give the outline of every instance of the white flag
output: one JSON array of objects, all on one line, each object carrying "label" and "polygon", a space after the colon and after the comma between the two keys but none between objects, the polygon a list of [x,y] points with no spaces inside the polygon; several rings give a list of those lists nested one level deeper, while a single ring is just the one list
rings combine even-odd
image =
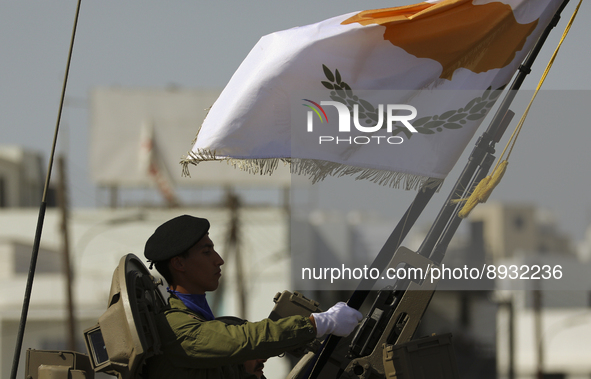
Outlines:
[{"label": "white flag", "polygon": [[280,160],[289,161],[293,172],[307,175],[317,181],[328,175],[350,175],[387,184],[409,188],[426,184],[439,185],[451,169],[502,90],[508,83],[560,5],[560,0],[441,0],[400,7],[347,14],[303,27],[298,27],[264,36],[249,53],[211,109],[199,131],[193,148],[184,161],[185,166],[208,160],[227,160],[244,169],[260,173],[270,173]]}]

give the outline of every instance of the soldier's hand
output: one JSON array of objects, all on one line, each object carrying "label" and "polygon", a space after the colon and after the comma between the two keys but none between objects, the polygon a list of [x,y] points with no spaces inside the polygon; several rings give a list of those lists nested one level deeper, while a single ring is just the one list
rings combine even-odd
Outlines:
[{"label": "soldier's hand", "polygon": [[364,316],[360,312],[350,307],[345,302],[339,302],[325,312],[312,314],[316,327],[318,337],[328,334],[344,337],[350,334],[355,328]]}]

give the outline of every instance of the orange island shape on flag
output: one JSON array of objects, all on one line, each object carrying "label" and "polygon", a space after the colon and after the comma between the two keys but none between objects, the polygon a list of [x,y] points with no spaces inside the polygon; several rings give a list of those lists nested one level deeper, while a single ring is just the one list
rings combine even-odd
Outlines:
[{"label": "orange island shape on flag", "polygon": [[[314,182],[329,176],[347,176],[408,189],[440,185],[454,165],[504,88],[509,82],[561,4],[560,0],[432,0],[409,6],[349,13],[309,25],[293,28],[263,36],[244,60],[208,113],[197,135],[192,149],[182,161],[184,174],[188,174],[188,165],[206,161],[225,161],[251,173],[270,174],[282,162],[289,164],[292,173],[308,176]],[[416,116],[409,121],[417,131],[404,128],[387,109],[391,106],[416,110]],[[340,126],[348,111],[353,122],[345,122],[347,129]],[[323,109],[311,109],[311,103]]]},{"label": "orange island shape on flag", "polygon": [[463,67],[475,73],[485,72],[507,66],[515,57],[515,52],[522,50],[526,39],[536,27],[538,20],[525,24],[517,23],[510,5],[497,2],[475,5],[471,0],[459,0],[434,4],[424,3],[403,7],[363,11],[344,21],[343,25],[358,23],[365,26],[372,24],[385,26],[384,39],[417,57],[432,59],[440,63],[443,69],[440,77],[451,80],[455,70]]}]

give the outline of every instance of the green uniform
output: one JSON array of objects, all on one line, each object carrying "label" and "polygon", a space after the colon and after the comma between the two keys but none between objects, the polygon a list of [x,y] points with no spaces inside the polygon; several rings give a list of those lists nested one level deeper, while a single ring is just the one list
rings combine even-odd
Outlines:
[{"label": "green uniform", "polygon": [[168,378],[181,379],[187,378],[204,379],[225,379],[244,378],[248,376],[241,364],[246,360],[267,358],[278,355],[288,350],[302,346],[315,338],[316,332],[308,317],[294,316],[282,319],[275,322],[267,319],[257,322],[240,325],[227,325],[219,320],[207,321],[199,314],[188,309],[181,300],[171,296],[169,300],[170,308],[157,321],[157,327],[161,339],[163,354],[151,357],[146,368],[147,377],[153,379],[157,378],[162,379]]}]

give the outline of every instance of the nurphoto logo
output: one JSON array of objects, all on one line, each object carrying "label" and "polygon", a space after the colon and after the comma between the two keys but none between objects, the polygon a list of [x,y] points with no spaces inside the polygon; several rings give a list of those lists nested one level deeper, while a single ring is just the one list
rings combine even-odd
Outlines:
[{"label": "nurphoto logo", "polygon": [[[322,124],[329,123],[328,118],[323,106],[331,106],[335,107],[338,113],[338,131],[339,135],[323,135],[319,136],[319,144],[325,143],[366,145],[373,142],[377,144],[384,143],[396,145],[401,144],[404,140],[401,136],[371,135],[344,136],[343,133],[351,133],[351,119],[353,120],[353,124],[357,131],[364,133],[375,133],[384,128],[384,117],[385,119],[385,127],[388,134],[392,134],[393,126],[396,122],[400,122],[411,133],[416,133],[418,132],[410,122],[417,116],[417,112],[416,108],[410,105],[400,104],[387,104],[385,113],[384,110],[384,104],[378,104],[378,119],[375,125],[371,125],[367,126],[361,125],[358,104],[353,104],[353,117],[351,117],[350,109],[343,103],[335,101],[321,101],[320,104],[308,99],[302,99],[310,104],[302,104],[310,109],[307,114],[307,132],[314,132],[314,113]],[[399,114],[400,110],[410,112],[409,114]]]}]

